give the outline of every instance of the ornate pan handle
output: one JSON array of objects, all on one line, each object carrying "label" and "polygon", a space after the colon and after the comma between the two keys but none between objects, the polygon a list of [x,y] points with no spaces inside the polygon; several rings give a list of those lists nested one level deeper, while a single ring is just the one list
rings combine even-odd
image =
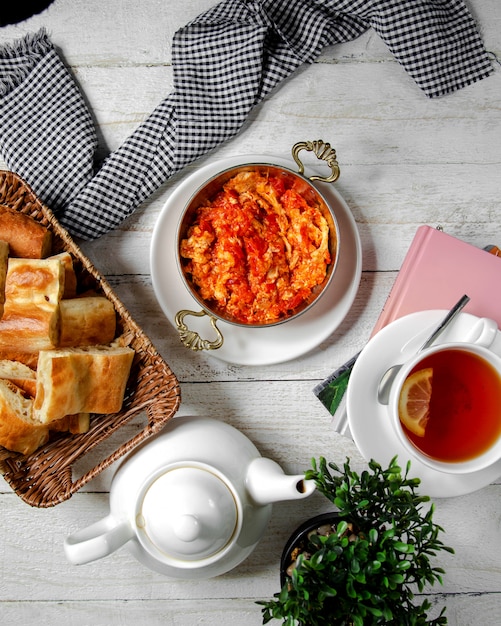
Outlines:
[{"label": "ornate pan handle", "polygon": [[[194,351],[207,350],[212,350],[220,348],[223,344],[224,339],[220,331],[217,326],[218,319],[204,311],[196,312],[188,310],[180,310],[175,317],[175,323],[182,342],[187,347]],[[208,316],[217,335],[216,339],[212,341],[201,338],[197,332],[188,328],[184,322],[184,318],[188,315],[199,317]]]},{"label": "ornate pan handle", "polygon": [[292,155],[299,168],[299,172],[302,176],[304,173],[304,166],[298,154],[303,150],[312,151],[316,155],[318,159],[326,162],[331,169],[331,175],[324,177],[315,175],[308,178],[311,180],[317,180],[329,183],[334,182],[339,178],[340,170],[337,160],[335,151],[328,142],[326,143],[321,140],[314,141],[300,142],[294,145],[292,149]]}]

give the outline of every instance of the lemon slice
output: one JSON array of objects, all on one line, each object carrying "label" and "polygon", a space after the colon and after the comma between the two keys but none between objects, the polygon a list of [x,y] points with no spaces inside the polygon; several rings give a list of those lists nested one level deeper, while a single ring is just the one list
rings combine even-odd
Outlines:
[{"label": "lemon slice", "polygon": [[400,420],[409,431],[420,437],[424,437],[426,428],[429,418],[429,407],[431,398],[432,388],[433,368],[425,368],[415,372],[407,377],[402,387],[399,399],[399,412]]}]

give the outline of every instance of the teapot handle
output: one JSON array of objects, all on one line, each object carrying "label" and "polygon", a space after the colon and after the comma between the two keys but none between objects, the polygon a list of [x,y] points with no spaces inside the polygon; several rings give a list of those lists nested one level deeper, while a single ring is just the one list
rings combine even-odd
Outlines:
[{"label": "teapot handle", "polygon": [[64,542],[64,548],[66,556],[70,563],[77,565],[84,564],[104,557],[110,554],[122,546],[134,536],[133,530],[130,524],[126,521],[117,524],[116,519],[111,515],[67,537]]}]

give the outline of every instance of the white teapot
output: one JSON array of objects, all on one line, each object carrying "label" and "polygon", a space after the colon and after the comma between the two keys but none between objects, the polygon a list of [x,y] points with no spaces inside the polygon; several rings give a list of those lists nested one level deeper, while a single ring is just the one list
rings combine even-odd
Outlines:
[{"label": "white teapot", "polygon": [[166,429],[132,452],[117,469],[110,490],[110,512],[107,517],[67,538],[64,544],[67,559],[74,564],[82,564],[107,556],[125,544],[137,559],[151,569],[174,578],[208,578],[225,573],[239,564],[254,550],[264,532],[271,514],[272,502],[306,498],[315,490],[314,482],[305,480],[304,475],[287,476],[274,461],[262,457],[252,442],[242,432],[227,424],[208,417],[174,417]]}]

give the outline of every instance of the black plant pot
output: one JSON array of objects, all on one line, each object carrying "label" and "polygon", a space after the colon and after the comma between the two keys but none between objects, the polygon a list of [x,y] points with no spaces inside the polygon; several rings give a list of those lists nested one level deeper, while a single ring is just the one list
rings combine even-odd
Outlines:
[{"label": "black plant pot", "polygon": [[280,567],[280,583],[282,588],[287,581],[287,570],[293,561],[291,555],[296,546],[301,552],[308,547],[308,538],[311,532],[327,524],[331,524],[337,526],[339,519],[339,514],[333,511],[327,513],[321,514],[307,520],[297,528],[289,538],[285,545],[281,556]]}]

